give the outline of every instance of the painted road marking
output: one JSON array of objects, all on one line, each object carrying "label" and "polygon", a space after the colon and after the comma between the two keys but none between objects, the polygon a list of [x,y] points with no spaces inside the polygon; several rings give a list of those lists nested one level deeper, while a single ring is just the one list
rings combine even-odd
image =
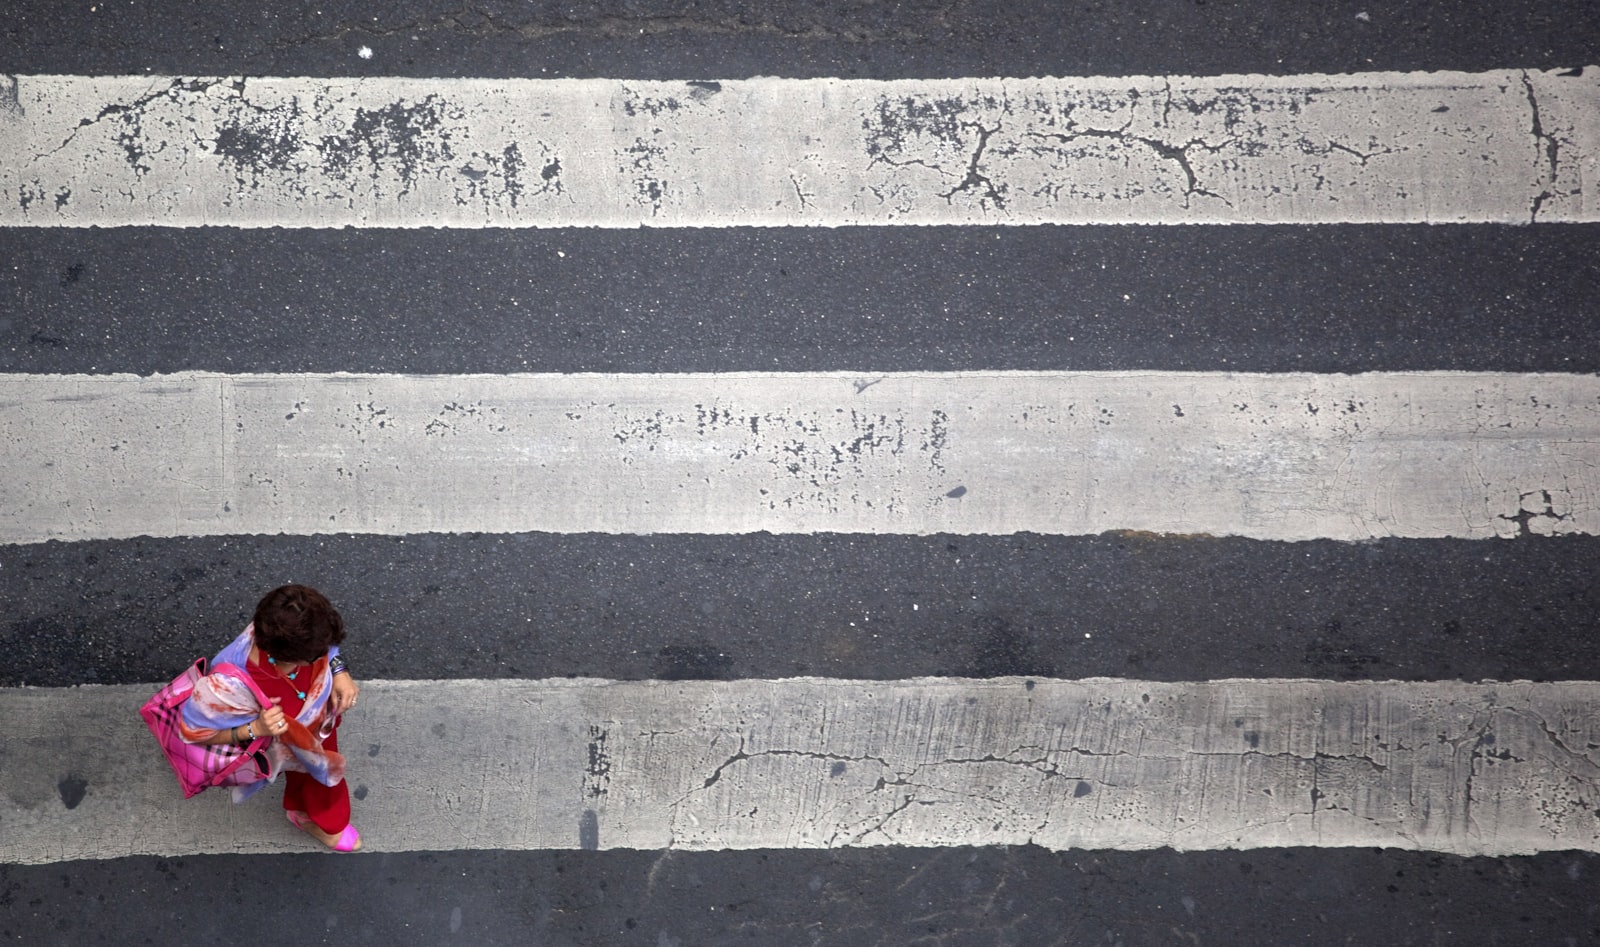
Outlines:
[{"label": "painted road marking", "polygon": [[1420,373],[1235,375],[1216,373],[752,373],[660,375],[234,375],[190,372],[158,376],[0,375],[0,541],[10,543],[146,536],[443,532],[1089,534],[1115,530],[1239,536],[1270,540],[1489,537],[1600,532],[1600,376],[1552,374]]},{"label": "painted road marking", "polygon": [[0,111],[0,226],[470,227],[672,227],[1106,223],[1309,223],[1597,221],[1600,207],[1582,184],[1600,179],[1600,70],[1268,76],[906,80],[774,79],[691,81],[16,76]]},{"label": "painted road marking", "polygon": [[[1051,849],[1210,849],[1294,846],[1385,846],[1472,855],[1509,855],[1551,850],[1600,851],[1600,682],[1487,684],[1241,680],[1202,683],[928,679],[892,682],[800,679],[723,682],[481,681],[369,681],[343,732],[358,821],[370,850],[637,848],[698,850],[867,846],[1039,845]],[[236,809],[220,791],[186,802],[134,710],[155,685],[0,690],[0,719],[7,720],[7,765],[0,767],[0,861],[23,863],[126,856],[300,851],[310,844],[282,822],[275,794]]]}]

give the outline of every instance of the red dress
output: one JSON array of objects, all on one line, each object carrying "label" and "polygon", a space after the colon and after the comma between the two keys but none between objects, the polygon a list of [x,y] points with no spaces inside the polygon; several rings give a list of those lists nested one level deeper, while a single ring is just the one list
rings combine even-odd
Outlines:
[{"label": "red dress", "polygon": [[[348,785],[343,779],[335,786],[325,786],[303,772],[287,771],[282,804],[285,810],[306,812],[320,829],[336,836],[349,824],[351,812]],[[325,657],[294,672],[296,681],[303,684],[299,689],[274,666],[265,662],[258,648],[246,668],[252,678],[270,698],[277,698],[285,716],[297,717],[304,704],[299,694],[304,684],[322,673],[326,665]],[[337,752],[337,717],[334,730],[322,741],[325,748]]]}]

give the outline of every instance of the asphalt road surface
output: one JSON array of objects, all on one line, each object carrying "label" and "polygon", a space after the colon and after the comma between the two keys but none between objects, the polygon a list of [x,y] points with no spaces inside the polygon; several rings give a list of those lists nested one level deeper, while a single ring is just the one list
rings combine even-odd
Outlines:
[{"label": "asphalt road surface", "polygon": [[[623,3],[259,7],[226,1],[205,6],[13,3],[0,32],[0,344],[0,940],[33,945],[254,936],[319,943],[640,944],[1580,944],[1600,941],[1597,575],[1600,227],[1587,192],[1600,150],[1600,23],[1587,3],[1068,3]],[[236,635],[263,591],[290,580],[323,588],[347,618],[351,665],[388,704],[344,723],[366,853],[334,858],[280,823],[274,797],[233,810],[218,792],[183,803],[132,714],[136,696]],[[779,137],[856,129],[834,79],[912,82],[880,87],[857,166],[793,179],[794,202],[774,211],[747,166],[823,167]],[[449,84],[474,80],[596,80],[592,116],[500,132],[492,99],[558,87]],[[1046,386],[1098,385],[1083,406],[1045,398],[950,428],[922,411],[1010,372]],[[1151,718],[1139,701],[1031,716],[1021,704],[1098,677],[1149,683],[1171,712]],[[1162,385],[1277,385],[1281,375],[1318,393],[1282,403],[1126,406]],[[820,111],[794,116],[730,106],[703,140],[693,121],[761,76],[796,80]],[[530,694],[528,742],[486,751],[471,730],[507,693]],[[437,415],[411,417],[369,391],[457,385]],[[1061,83],[999,103],[939,83],[1038,77]],[[1221,496],[1223,528],[1148,528],[1146,512],[1185,515]],[[548,435],[536,411],[607,414],[598,434]],[[276,384],[289,393],[265,436],[237,403]],[[1115,499],[1109,471],[1147,467],[1169,487]],[[624,406],[552,393],[573,373],[592,373]],[[221,377],[220,422],[171,404]],[[602,497],[574,527],[506,525],[578,507]],[[149,77],[148,94],[98,93],[91,77]],[[1205,843],[1130,843],[1129,836],[1198,839],[1177,821],[1206,812]],[[1422,411],[1422,376],[1470,393]],[[945,470],[980,434],[993,463]],[[1293,787],[1295,811],[1262,810],[1262,788]],[[505,503],[469,529],[435,516]],[[680,411],[660,392],[687,382],[704,402]],[[1383,405],[1342,403],[1352,384],[1390,393]],[[1439,91],[1410,122],[1380,110]],[[1231,137],[1160,137],[1214,119]],[[554,480],[518,464],[574,457]],[[495,401],[483,376],[528,386]],[[517,137],[518,152],[475,144],[491,133]],[[583,192],[586,161],[614,176]],[[231,525],[264,508],[277,528]],[[876,681],[903,702],[878,715]],[[670,82],[677,98],[628,90]]]}]

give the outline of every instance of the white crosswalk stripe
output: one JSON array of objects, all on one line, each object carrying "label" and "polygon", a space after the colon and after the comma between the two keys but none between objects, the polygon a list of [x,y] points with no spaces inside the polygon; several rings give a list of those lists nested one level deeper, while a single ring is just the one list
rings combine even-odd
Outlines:
[{"label": "white crosswalk stripe", "polygon": [[24,226],[460,227],[817,226],[892,224],[1497,222],[1600,221],[1600,208],[1582,186],[1600,173],[1600,77],[1518,70],[1482,73],[1374,73],[1350,75],[905,80],[771,79],[677,83],[594,80],[474,80],[20,76],[14,105],[0,114],[0,225]]},{"label": "white crosswalk stripe", "polygon": [[[1600,766],[1584,748],[1600,740],[1600,685],[1235,681],[1204,683],[932,679],[893,681],[810,680],[726,682],[466,681],[369,682],[363,693],[375,710],[359,724],[368,753],[358,753],[362,822],[375,850],[630,848],[691,850],[1032,844],[1051,849],[1221,849],[1293,846],[1385,846],[1471,855],[1505,855],[1564,849],[1600,851],[1600,834],[1589,803]],[[7,859],[28,864],[79,858],[298,850],[294,837],[267,829],[277,814],[264,805],[234,814],[221,797],[177,805],[171,775],[154,753],[131,759],[121,749],[140,740],[139,723],[124,711],[144,698],[143,688],[122,686],[69,691],[0,690],[0,711],[17,746],[0,776],[0,796],[28,801],[26,817],[7,834]],[[117,793],[98,790],[70,811],[51,805],[63,731],[71,756],[115,762]]]},{"label": "white crosswalk stripe", "polygon": [[[336,375],[0,376],[1,542],[268,533],[564,532],[1089,534],[1119,530],[1283,540],[1517,536],[1600,532],[1600,380],[1593,376],[1477,373],[1372,373],[1358,376],[1005,372],[997,373],[400,376]],[[64,448],[39,450],[53,436]]]}]

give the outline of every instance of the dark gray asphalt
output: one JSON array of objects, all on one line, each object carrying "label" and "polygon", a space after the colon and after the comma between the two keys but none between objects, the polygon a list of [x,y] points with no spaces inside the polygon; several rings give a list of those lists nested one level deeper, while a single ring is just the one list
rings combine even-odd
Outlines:
[{"label": "dark gray asphalt", "polygon": [[1110,369],[1358,372],[1384,370],[1600,371],[1593,293],[1600,284],[1600,226],[1475,226],[884,228],[825,230],[443,231],[1,230],[0,372],[336,371],[387,372]]},{"label": "dark gray asphalt", "polygon": [[[0,72],[111,74],[212,74],[602,77],[667,79],[736,78],[757,75],[895,78],[902,77],[1346,72],[1364,70],[1543,68],[1595,65],[1600,23],[1590,0],[1458,0],[1445,4],[1421,0],[1324,0],[1315,4],[1257,0],[1015,0],[999,3],[946,0],[783,2],[772,0],[486,0],[467,6],[417,0],[393,0],[379,5],[348,1],[266,5],[230,0],[201,4],[13,2],[0,26]],[[374,50],[371,59],[357,58],[362,45]]]},{"label": "dark gray asphalt", "polygon": [[1359,944],[1392,947],[1451,945],[1580,945],[1600,941],[1600,902],[1592,896],[1600,860],[1593,854],[1553,853],[1522,859],[1472,859],[1423,853],[1292,849],[1240,852],[1056,853],[1033,849],[857,849],[844,851],[475,853],[339,856],[137,858],[25,868],[0,865],[0,942],[78,947],[116,931],[119,945],[246,942],[313,944],[637,945],[647,947],[749,944],[848,947],[872,945],[1220,945]]},{"label": "dark gray asphalt", "polygon": [[[696,371],[741,369],[1600,370],[1595,308],[1600,227],[1095,228],[476,233],[0,230],[0,372],[313,371]],[[351,619],[356,664],[369,677],[1058,675],[1068,677],[1597,678],[1596,539],[1280,544],[1136,537],[534,537],[267,537],[0,547],[0,685],[154,681],[230,637],[262,590],[291,578],[324,586]],[[1035,849],[724,853],[524,853],[131,859],[0,868],[0,940],[29,944],[160,943],[239,937],[240,919],[281,921],[285,901],[299,907],[284,937],[307,943],[790,944],[1582,944],[1600,941],[1592,856],[1567,853],[1489,860],[1372,850],[1051,854]],[[605,0],[591,3],[175,4],[12,1],[0,21],[0,73],[497,76],[689,79],[766,75],[872,77],[1268,73],[1594,67],[1600,31],[1591,0],[1282,3],[1277,0],[1065,0],[778,3],[749,0]]]},{"label": "dark gray asphalt", "polygon": [[365,677],[402,679],[592,677],[625,679],[823,677],[891,679],[929,675],[1091,677],[1185,680],[1249,677],[1404,680],[1600,680],[1600,541],[1598,537],[1294,543],[1147,536],[629,536],[517,534],[508,536],[244,537],[0,546],[0,600],[16,604],[0,621],[0,686],[146,682],[167,679],[190,658],[211,653],[244,626],[261,592],[281,582],[302,581],[327,591],[349,622],[347,654]]}]

